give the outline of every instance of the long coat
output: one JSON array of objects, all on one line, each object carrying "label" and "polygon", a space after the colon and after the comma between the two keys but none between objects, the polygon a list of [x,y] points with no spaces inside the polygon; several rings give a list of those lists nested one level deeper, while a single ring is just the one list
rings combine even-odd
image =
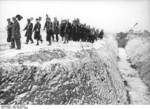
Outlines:
[{"label": "long coat", "polygon": [[61,23],[60,26],[60,36],[63,37],[64,37],[65,31],[64,33],[66,23],[65,25],[65,23]]},{"label": "long coat", "polygon": [[40,40],[41,36],[40,34],[41,24],[40,23],[36,23],[33,30],[35,32],[34,35],[34,39],[36,39]]},{"label": "long coat", "polygon": [[21,38],[20,27],[20,25],[18,21],[15,21],[12,26],[12,37],[10,38],[15,39],[16,39],[16,40]]},{"label": "long coat", "polygon": [[103,39],[104,31],[103,33],[103,29],[99,34],[99,38],[102,39]]},{"label": "long coat", "polygon": [[9,22],[7,26],[7,36],[8,34],[7,38],[7,42],[11,42],[12,31],[12,27],[13,23],[11,22]]},{"label": "long coat", "polygon": [[54,21],[53,24],[53,30],[54,34],[59,34],[59,21]]},{"label": "long coat", "polygon": [[33,36],[32,35],[33,24],[31,23],[29,23],[25,28],[24,30],[27,30],[25,36],[29,37]]},{"label": "long coat", "polygon": [[47,41],[50,41],[51,36],[53,35],[52,28],[52,22],[46,22],[44,28],[46,28],[47,35],[46,38]]}]

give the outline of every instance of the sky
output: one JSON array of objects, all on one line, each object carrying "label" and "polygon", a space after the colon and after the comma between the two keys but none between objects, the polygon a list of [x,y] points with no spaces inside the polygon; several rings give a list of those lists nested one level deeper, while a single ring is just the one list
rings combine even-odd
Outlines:
[{"label": "sky", "polygon": [[0,0],[0,30],[5,30],[7,23],[6,18],[11,18],[16,15],[19,14],[23,16],[23,20],[20,21],[21,29],[23,30],[26,25],[27,21],[26,22],[27,18],[34,17],[34,19],[33,23],[35,24],[35,18],[39,17],[39,16],[43,17],[41,23],[43,28],[45,20],[45,15],[47,14],[51,17],[52,21],[54,16],[58,18],[58,20],[65,19],[70,19],[71,22],[74,18],[79,18],[81,23],[85,23],[90,26],[99,29],[104,29],[104,31],[109,32],[127,32],[135,23],[139,24],[135,27],[135,31],[141,30],[141,31],[145,30],[149,30],[150,32],[150,0],[104,0],[95,0],[91,1],[87,0],[76,0],[78,1],[72,0],[73,1],[65,0],[56,0],[58,1],[50,0],[52,1],[44,0],[45,1],[39,0],[26,0],[28,1],[20,0],[22,1],[14,0]]}]

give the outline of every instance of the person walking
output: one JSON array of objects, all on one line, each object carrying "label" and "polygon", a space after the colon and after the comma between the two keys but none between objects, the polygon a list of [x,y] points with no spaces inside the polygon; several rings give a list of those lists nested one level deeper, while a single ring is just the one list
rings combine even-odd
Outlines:
[{"label": "person walking", "polygon": [[44,27],[44,31],[46,27],[46,35],[47,33],[46,38],[46,39],[49,43],[50,46],[51,44],[51,38],[53,34],[52,29],[52,23],[50,18],[48,17],[47,16],[45,26]]},{"label": "person walking", "polygon": [[24,35],[27,37],[25,45],[26,43],[27,45],[30,39],[31,43],[34,43],[32,38],[32,34],[33,24],[31,23],[31,19],[27,19],[27,23],[28,22],[26,27],[23,29],[26,30],[26,34]]},{"label": "person walking", "polygon": [[103,28],[99,34],[99,38],[102,39],[103,39],[104,32]]},{"label": "person walking", "polygon": [[64,33],[65,33],[64,38],[65,36],[64,44],[67,43],[68,43],[69,39],[69,35],[71,30],[70,29],[71,24],[69,22],[69,18],[66,23]]},{"label": "person walking", "polygon": [[41,38],[40,30],[41,28],[40,19],[37,18],[36,21],[36,23],[33,30],[34,34],[34,40],[35,38],[37,40],[37,44],[35,45],[39,45],[39,42],[40,40],[42,44],[43,40]]},{"label": "person walking", "polygon": [[56,34],[56,42],[58,42],[59,38],[58,40],[59,28],[59,22],[56,17],[54,17],[53,28],[53,32],[55,36]]}]

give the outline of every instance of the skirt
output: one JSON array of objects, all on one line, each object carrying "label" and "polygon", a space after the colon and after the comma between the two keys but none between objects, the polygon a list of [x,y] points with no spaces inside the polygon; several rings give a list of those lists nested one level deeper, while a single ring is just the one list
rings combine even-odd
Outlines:
[{"label": "skirt", "polygon": [[50,41],[53,34],[52,30],[48,31],[47,32],[46,41]]},{"label": "skirt", "polygon": [[35,32],[34,35],[34,39],[38,40],[42,39],[41,38],[40,32]]}]

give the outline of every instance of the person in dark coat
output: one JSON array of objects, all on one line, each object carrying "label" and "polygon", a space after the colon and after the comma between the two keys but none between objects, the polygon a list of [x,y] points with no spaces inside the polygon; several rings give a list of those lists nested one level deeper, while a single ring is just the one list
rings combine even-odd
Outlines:
[{"label": "person in dark coat", "polygon": [[90,42],[91,42],[91,29],[89,25],[88,24],[86,32],[87,34],[87,41]]},{"label": "person in dark coat", "polygon": [[12,18],[13,20],[12,31],[11,44],[11,48],[15,48],[15,42],[17,46],[17,49],[21,49],[21,41],[20,40],[21,36],[20,29],[20,25],[18,21],[22,20],[21,19],[21,17],[17,16]]},{"label": "person in dark coat", "polygon": [[60,35],[62,38],[62,42],[65,34],[65,30],[66,20],[62,20],[60,26]]},{"label": "person in dark coat", "polygon": [[85,39],[86,35],[83,33],[85,32],[84,25],[82,23],[80,26],[80,37],[81,41],[85,42],[85,41],[86,37]]},{"label": "person in dark coat", "polygon": [[99,38],[102,39],[103,39],[103,37],[104,33],[103,28],[99,34]]},{"label": "person in dark coat", "polygon": [[34,34],[34,39],[38,40],[37,41],[37,44],[35,45],[39,45],[39,41],[41,41],[42,44],[43,39],[42,41],[40,32],[41,26],[40,21],[37,17],[36,22],[36,23],[33,30]]},{"label": "person in dark coat", "polygon": [[59,38],[58,40],[59,28],[59,22],[56,17],[54,17],[53,28],[53,32],[55,36],[56,34],[56,40],[58,43]]},{"label": "person in dark coat", "polygon": [[83,31],[82,36],[82,40],[83,42],[87,41],[87,37],[86,30],[87,32],[86,28],[87,30],[86,25],[87,24],[84,24],[82,30]]},{"label": "person in dark coat", "polygon": [[25,36],[27,37],[26,42],[27,45],[30,39],[31,43],[34,43],[32,38],[32,34],[33,24],[32,24],[30,19],[27,19],[27,23],[28,22],[26,27],[23,29],[27,31],[26,32]]},{"label": "person in dark coat", "polygon": [[65,37],[64,45],[66,43],[68,43],[69,39],[69,35],[71,30],[70,29],[71,24],[69,22],[69,18],[66,23],[64,33],[66,34],[64,35]]},{"label": "person in dark coat", "polygon": [[12,23],[10,18],[7,19],[8,24],[6,30],[7,28],[7,42],[11,42],[12,29],[12,27],[13,23]]},{"label": "person in dark coat", "polygon": [[94,26],[91,30],[91,43],[94,43],[95,37],[95,30]]},{"label": "person in dark coat", "polygon": [[73,21],[72,26],[71,33],[72,31],[72,37],[73,41],[77,41],[77,25],[75,21]]},{"label": "person in dark coat", "polygon": [[27,37],[27,31],[26,27],[27,29],[27,27],[29,23],[27,18],[27,22],[26,26],[23,31],[25,31],[26,30],[25,34],[25,37]]},{"label": "person in dark coat", "polygon": [[44,27],[44,31],[46,27],[46,35],[47,33],[46,38],[46,39],[49,43],[50,46],[51,44],[51,38],[53,34],[52,28],[52,24],[51,19],[47,17],[46,20]]}]

